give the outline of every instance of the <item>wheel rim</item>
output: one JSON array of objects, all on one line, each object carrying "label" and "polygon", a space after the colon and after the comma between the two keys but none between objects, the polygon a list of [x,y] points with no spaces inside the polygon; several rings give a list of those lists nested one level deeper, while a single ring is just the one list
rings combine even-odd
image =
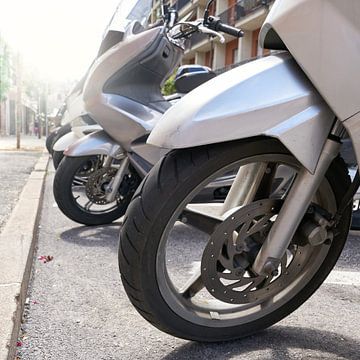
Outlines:
[{"label": "wheel rim", "polygon": [[106,195],[105,191],[107,186],[116,172],[116,168],[103,168],[104,158],[100,156],[85,160],[80,166],[79,166],[75,174],[71,187],[71,192],[73,200],[78,208],[83,212],[94,216],[110,213],[118,209],[122,204],[125,198],[126,197],[119,193],[114,201],[110,203],[105,199]]},{"label": "wheel rim", "polygon": [[[311,279],[316,273],[328,253],[330,246],[326,244],[315,247],[308,245],[291,245],[279,268],[279,275],[271,279],[263,279],[263,283],[255,285],[260,289],[246,289],[246,284],[239,284],[242,301],[226,302],[219,300],[220,291],[224,292],[226,287],[223,283],[214,288],[210,284],[215,277],[213,273],[207,277],[203,269],[207,251],[209,256],[213,255],[209,249],[213,232],[209,234],[202,229],[196,229],[179,220],[179,215],[184,214],[184,210],[194,205],[189,205],[199,192],[227,172],[246,164],[258,162],[275,162],[281,165],[277,169],[285,167],[296,173],[298,169],[298,164],[291,156],[274,154],[251,157],[223,167],[202,181],[179,205],[174,212],[164,231],[159,244],[156,262],[156,273],[159,289],[164,299],[171,309],[186,320],[199,325],[214,327],[227,327],[245,324],[263,317],[277,309],[294,297]],[[329,184],[325,178],[313,201],[332,214],[336,211],[336,200]],[[274,201],[278,204],[286,194],[285,186],[290,187],[291,182],[274,177],[278,182],[274,187],[275,191],[271,196],[275,199],[263,201],[271,208]],[[226,220],[215,229],[223,232]],[[207,208],[207,213],[216,212],[216,206]],[[188,233],[186,240],[181,234]],[[212,270],[217,269],[213,263]]]}]

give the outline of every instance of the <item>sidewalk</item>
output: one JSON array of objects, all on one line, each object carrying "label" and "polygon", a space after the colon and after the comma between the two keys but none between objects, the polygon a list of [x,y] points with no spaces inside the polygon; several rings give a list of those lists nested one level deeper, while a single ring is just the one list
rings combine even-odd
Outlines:
[{"label": "sidewalk", "polygon": [[[41,151],[44,149],[45,145],[46,138],[44,136],[40,139],[34,136],[25,135],[21,135],[21,139],[20,143],[21,147],[20,151]],[[0,150],[11,151],[17,151],[16,146],[16,136],[0,136]]]},{"label": "sidewalk", "polygon": [[16,347],[16,340],[19,329],[31,267],[37,231],[39,205],[42,199],[42,189],[49,157],[44,150],[43,142],[28,139],[23,143],[27,150],[14,151],[14,137],[9,138],[0,138],[0,184],[2,197],[0,199],[0,359],[14,359],[14,354]]},{"label": "sidewalk", "polygon": [[[350,359],[359,359],[360,339],[360,278],[360,258],[358,250],[359,237],[351,236],[335,270],[316,294],[297,311],[273,327],[249,338],[226,343],[207,344],[193,343],[172,337],[159,331],[144,320],[130,303],[121,284],[117,261],[119,222],[108,226],[90,227],[81,226],[66,218],[55,205],[52,190],[54,171],[50,166],[46,180],[39,235],[38,247],[29,288],[24,320],[18,342],[18,360],[60,360],[87,359],[107,360],[160,359],[171,360],[194,359],[200,360],[217,359],[249,360],[270,359],[278,360],[299,359],[325,359],[329,360]],[[191,231],[183,236],[186,243],[191,237]],[[51,256],[51,261],[44,263],[41,258]]]}]

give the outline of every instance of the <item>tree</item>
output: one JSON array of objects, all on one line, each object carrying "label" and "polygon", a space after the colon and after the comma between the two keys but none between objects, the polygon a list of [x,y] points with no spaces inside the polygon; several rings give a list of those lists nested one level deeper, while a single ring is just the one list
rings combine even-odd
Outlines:
[{"label": "tree", "polygon": [[176,92],[175,83],[175,79],[176,73],[174,73],[165,83],[162,90],[163,95],[167,96],[175,93]]},{"label": "tree", "polygon": [[0,38],[0,101],[4,100],[10,87],[10,52],[8,47],[1,37]]}]

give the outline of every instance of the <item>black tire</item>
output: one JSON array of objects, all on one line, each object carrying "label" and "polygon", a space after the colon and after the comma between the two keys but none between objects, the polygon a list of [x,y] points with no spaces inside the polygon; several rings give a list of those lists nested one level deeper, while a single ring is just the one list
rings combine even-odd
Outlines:
[{"label": "black tire", "polygon": [[[154,167],[139,187],[133,198],[126,214],[123,226],[120,233],[119,264],[123,285],[130,300],[140,314],[157,328],[174,336],[190,340],[210,342],[231,340],[253,334],[276,323],[291,313],[309,298],[323,282],[335,264],[345,244],[351,218],[351,205],[346,211],[338,226],[335,238],[324,261],[309,282],[293,297],[274,311],[260,318],[245,324],[229,327],[203,326],[185,319],[177,314],[165,300],[161,293],[156,273],[156,265],[157,253],[161,237],[168,222],[177,207],[193,189],[217,169],[249,156],[268,154],[288,154],[287,150],[275,140],[263,139],[258,141],[236,142],[207,146],[170,152]],[[328,171],[326,177],[332,189],[338,205],[350,183],[346,165],[339,156],[334,161]]]},{"label": "black tire", "polygon": [[64,155],[62,151],[53,151],[52,157],[53,159],[53,163],[55,170],[57,170],[60,164],[60,163],[64,157]]},{"label": "black tire", "polygon": [[83,164],[93,159],[93,157],[67,157],[65,156],[61,162],[56,172],[54,180],[53,189],[54,196],[60,210],[70,219],[83,225],[92,226],[102,225],[111,223],[124,215],[133,193],[129,193],[123,202],[117,206],[114,210],[107,212],[94,214],[86,211],[78,205],[72,193],[72,187],[74,179],[79,170]]},{"label": "black tire", "polygon": [[53,153],[53,149],[54,141],[57,135],[58,130],[51,132],[46,139],[46,147],[50,155],[54,154]]}]

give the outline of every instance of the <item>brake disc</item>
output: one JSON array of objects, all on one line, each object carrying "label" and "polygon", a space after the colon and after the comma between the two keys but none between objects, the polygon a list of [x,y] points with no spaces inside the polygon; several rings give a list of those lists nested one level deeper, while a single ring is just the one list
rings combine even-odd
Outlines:
[{"label": "brake disc", "polygon": [[90,175],[86,184],[86,189],[85,187],[86,194],[89,200],[95,204],[104,205],[108,204],[106,197],[106,189],[108,185],[109,185],[116,174],[118,169],[112,168],[101,168]]},{"label": "brake disc", "polygon": [[[279,267],[279,275],[275,277],[271,276],[259,276],[251,271],[251,265],[254,261],[282,205],[283,200],[268,199],[255,202],[241,208],[232,214],[219,225],[211,236],[203,254],[201,264],[202,279],[206,288],[212,296],[224,302],[232,304],[244,304],[257,301],[265,298],[273,291],[279,291],[279,278],[285,273],[287,258],[285,254]],[[273,289],[276,282],[277,288]]]}]

